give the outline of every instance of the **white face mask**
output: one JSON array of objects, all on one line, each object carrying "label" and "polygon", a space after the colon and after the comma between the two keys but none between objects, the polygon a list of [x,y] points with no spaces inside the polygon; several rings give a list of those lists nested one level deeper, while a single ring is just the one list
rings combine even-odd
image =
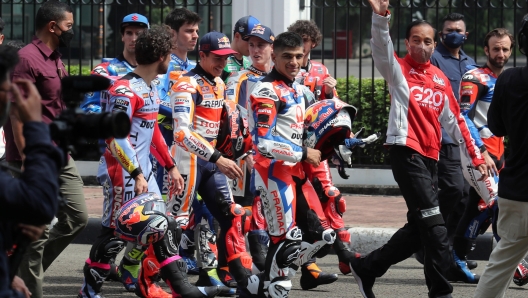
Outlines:
[{"label": "white face mask", "polygon": [[412,59],[416,62],[420,64],[424,64],[428,62],[433,52],[433,47],[429,47],[425,46],[422,42],[420,45],[410,45],[407,40],[406,43],[407,49]]}]

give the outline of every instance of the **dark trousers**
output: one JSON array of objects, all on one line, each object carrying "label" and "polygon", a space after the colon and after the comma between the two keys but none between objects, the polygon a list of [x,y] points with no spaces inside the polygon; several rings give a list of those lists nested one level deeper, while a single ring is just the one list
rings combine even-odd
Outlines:
[{"label": "dark trousers", "polygon": [[451,239],[455,233],[459,220],[464,212],[466,201],[467,203],[467,191],[464,197],[464,182],[465,180],[462,173],[461,164],[460,149],[457,145],[451,144],[443,144],[440,151],[440,157],[438,163],[438,198],[440,211],[446,224],[449,239]]},{"label": "dark trousers", "polygon": [[451,294],[453,288],[443,275],[451,267],[452,258],[449,252],[447,233],[438,205],[437,182],[437,161],[424,157],[412,149],[402,146],[391,146],[390,151],[390,156],[393,175],[402,193],[408,208],[407,218],[408,222],[392,236],[388,243],[360,259],[359,274],[377,277],[383,276],[391,266],[404,260],[420,249],[424,249],[424,270],[426,281],[429,291],[429,297],[437,297]]}]

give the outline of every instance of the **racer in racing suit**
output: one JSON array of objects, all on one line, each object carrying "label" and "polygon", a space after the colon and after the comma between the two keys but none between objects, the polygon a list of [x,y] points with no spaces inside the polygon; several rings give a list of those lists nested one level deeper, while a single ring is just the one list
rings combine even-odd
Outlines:
[{"label": "racer in racing suit", "polygon": [[250,33],[255,25],[260,24],[260,21],[253,16],[249,15],[241,18],[235,23],[233,31],[233,36],[231,46],[232,50],[236,52],[228,57],[227,63],[221,76],[222,80],[227,83],[227,80],[232,73],[247,69],[251,65],[251,61],[248,59],[249,53],[248,42],[243,38]]},{"label": "racer in racing suit", "polygon": [[[200,195],[210,211],[219,223],[221,231],[217,241],[209,236],[208,243],[201,243],[197,246],[199,267],[208,271],[217,269],[217,259],[211,251],[217,246],[219,255],[225,255],[230,269],[240,288],[247,285],[247,274],[251,269],[251,259],[245,248],[245,232],[249,223],[250,213],[234,202],[228,185],[226,176],[232,179],[241,177],[243,173],[234,162],[226,158],[215,148],[225,96],[225,85],[220,76],[227,60],[227,55],[234,53],[230,48],[229,40],[224,34],[217,32],[209,32],[200,39],[200,62],[193,70],[181,75],[172,87],[171,94],[171,106],[173,113],[174,140],[173,151],[179,169],[185,181],[185,188],[183,194],[178,196],[171,195],[172,207],[171,211],[177,217],[187,216],[186,210],[180,207],[192,204],[196,191]],[[201,227],[196,233],[202,233]]]},{"label": "racer in racing suit", "polygon": [[[251,137],[244,139],[247,143],[245,147],[242,141],[239,141],[241,129],[249,129],[247,122],[247,105],[249,94],[254,83],[268,74],[271,69],[271,59],[272,43],[275,38],[271,29],[262,25],[255,25],[251,31],[242,38],[248,43],[249,49],[249,54],[252,58],[253,64],[249,66],[244,70],[232,72],[226,83],[227,89],[227,98],[236,103],[239,107],[230,109],[237,112],[243,120],[236,128],[233,124],[229,130],[229,135],[232,137],[234,157],[239,167],[243,170],[244,174],[242,178],[229,181],[235,202],[252,211],[251,225],[250,230],[247,235],[250,251],[255,267],[260,271],[264,271],[265,260],[268,248],[269,237],[267,233],[265,220],[262,216],[262,211],[257,208],[261,206],[259,197],[254,198],[253,194],[250,190],[250,182],[251,172],[253,165],[253,158]],[[252,78],[250,85],[248,81],[248,77]],[[240,158],[241,155],[245,155],[245,158]],[[219,266],[224,265],[219,262]]]},{"label": "racer in racing suit", "polygon": [[[296,81],[300,84],[305,85],[314,95],[314,101],[338,97],[335,87],[337,82],[329,73],[327,68],[321,63],[309,59],[311,50],[321,42],[322,36],[315,22],[308,20],[298,20],[287,28],[288,31],[296,33],[303,38],[303,51],[304,55],[300,70],[296,77]],[[343,243],[350,245],[350,235],[347,229],[344,228],[344,223],[340,215],[344,210],[337,211],[335,207],[339,206],[344,207],[344,200],[339,191],[333,184],[327,160],[322,160],[320,166],[316,168],[305,163],[304,168],[310,180],[314,186],[321,200],[325,214],[331,225],[336,231],[340,241],[333,246],[339,246],[344,249]],[[330,274],[322,272],[320,268],[315,264],[315,257],[301,267],[301,287],[306,290],[318,287],[318,285],[331,283],[337,280],[337,274]],[[348,272],[347,266],[341,266],[346,272]]]},{"label": "racer in racing suit", "polygon": [[[115,58],[103,58],[101,63],[94,68],[91,72],[92,75],[99,75],[107,77],[113,81],[122,76],[134,70],[137,65],[135,57],[135,43],[139,33],[146,28],[149,28],[149,24],[148,20],[145,16],[135,13],[124,16],[121,26],[121,30],[122,40],[124,44],[124,51]],[[81,108],[87,113],[99,113],[106,108],[101,106],[101,104],[107,103],[108,95],[106,91],[96,91],[85,94],[84,100],[81,104]]]},{"label": "racer in racing suit", "polygon": [[384,275],[391,266],[409,257],[421,248],[425,251],[424,271],[429,297],[450,297],[453,288],[444,276],[453,268],[444,221],[438,206],[436,164],[439,155],[442,125],[452,138],[460,142],[461,154],[468,156],[474,166],[478,168],[482,179],[486,179],[488,174],[487,167],[467,128],[464,118],[461,114],[448,79],[441,71],[430,63],[429,59],[434,48],[434,28],[424,21],[416,21],[409,26],[410,30],[405,41],[408,53],[404,58],[396,57],[389,32],[390,13],[387,9],[389,4],[388,0],[369,0],[372,10],[372,36],[371,43],[375,65],[388,83],[391,100],[391,106],[388,125],[386,145],[390,145],[391,163],[393,173],[409,208],[408,223],[397,231],[385,245],[360,258],[350,258],[350,267],[363,297],[376,297],[372,291],[376,278]]},{"label": "racer in racing suit", "polygon": [[323,252],[335,241],[335,233],[328,224],[320,203],[311,183],[307,179],[301,162],[305,161],[318,167],[321,155],[320,151],[303,146],[304,112],[307,105],[303,92],[304,88],[293,80],[300,68],[300,61],[303,57],[301,37],[294,33],[286,32],[278,35],[273,44],[274,48],[273,58],[276,67],[252,89],[250,96],[249,110],[249,125],[253,142],[255,164],[251,179],[252,189],[261,199],[270,237],[270,242],[266,261],[264,281],[269,284],[267,291],[271,297],[287,297],[291,287],[291,277],[297,268],[318,253]]},{"label": "racer in racing suit", "polygon": [[[148,19],[145,16],[135,13],[124,16],[121,27],[122,40],[124,44],[124,51],[115,58],[103,58],[101,63],[94,68],[91,73],[93,75],[98,75],[107,77],[113,81],[133,71],[137,65],[135,55],[135,43],[140,32],[149,27]],[[125,254],[118,267],[114,264],[114,260],[111,261],[111,272],[107,279],[110,280],[117,280],[122,282],[127,291],[134,291],[139,272],[139,260],[133,256],[139,256],[133,252],[133,246],[128,244]],[[81,108],[87,113],[99,113],[105,110],[105,106],[108,101],[108,90],[96,91],[85,94],[84,100],[81,104]],[[102,139],[100,144],[103,151],[105,146]]]},{"label": "racer in racing suit", "polygon": [[[503,70],[505,64],[510,56],[513,43],[505,29],[499,28],[491,31],[486,37],[486,43],[485,50],[488,60],[485,65],[474,68],[466,72],[462,78],[460,89],[460,103],[461,111],[465,118],[472,136],[488,164],[493,168],[496,175],[489,185],[481,188],[475,187],[470,188],[468,203],[456,229],[453,244],[453,254],[458,266],[464,269],[466,256],[470,249],[472,242],[492,224],[493,230],[496,240],[500,240],[496,230],[496,221],[498,217],[497,191],[498,175],[504,166],[504,146],[503,137],[496,137],[488,128],[487,113],[492,100],[496,81],[498,76]],[[472,274],[465,270],[467,280],[471,281]],[[486,190],[487,188],[493,189],[490,195]],[[494,44],[501,41],[501,44]],[[495,50],[500,47],[500,51]]]},{"label": "racer in racing suit", "polygon": [[[131,130],[127,139],[106,139],[107,149],[101,158],[97,177],[100,184],[103,185],[104,201],[101,233],[92,247],[84,268],[84,283],[78,296],[83,297],[98,297],[104,280],[110,271],[110,263],[124,246],[124,242],[114,236],[115,222],[116,213],[122,204],[134,197],[134,193],[139,194],[149,190],[159,194],[159,189],[152,174],[152,166],[148,152],[153,154],[169,172],[174,186],[174,193],[182,190],[183,180],[176,167],[157,125],[157,116],[159,108],[159,99],[156,87],[152,82],[156,77],[155,72],[165,73],[168,66],[171,45],[170,41],[157,45],[160,55],[158,60],[152,57],[154,49],[148,45],[151,39],[168,37],[168,32],[162,28],[144,30],[139,36],[136,47],[140,48],[147,57],[136,55],[139,65],[134,71],[117,80],[108,91],[109,99],[106,111],[127,113],[131,120]],[[147,270],[141,270],[139,290],[143,290],[142,297],[170,297],[168,293],[163,292],[155,282],[158,274],[152,267]],[[135,247],[129,254],[134,255],[136,260],[140,260],[144,247]],[[161,55],[165,49],[167,54]]]},{"label": "racer in racing suit", "polygon": [[[160,77],[161,84],[160,93],[161,104],[158,119],[160,130],[167,144],[172,145],[173,141],[172,111],[170,107],[170,91],[172,86],[177,80],[181,73],[186,72],[196,67],[196,62],[189,60],[187,56],[188,52],[194,50],[199,37],[198,33],[201,17],[197,14],[185,8],[174,8],[165,18],[164,24],[171,28],[172,38],[174,45],[171,54],[171,59],[167,73]],[[212,216],[198,195],[198,199],[193,201],[191,218],[179,218],[178,223],[183,227],[188,227],[194,230],[194,225],[200,222],[202,217],[206,218],[209,223],[211,232],[215,230]],[[195,256],[195,245],[184,233],[180,247],[180,255],[187,263],[188,274],[199,274]],[[155,165],[156,180],[163,196],[167,196],[169,183],[168,178],[168,174],[160,164],[156,161]],[[187,208],[191,206],[184,206]]]}]

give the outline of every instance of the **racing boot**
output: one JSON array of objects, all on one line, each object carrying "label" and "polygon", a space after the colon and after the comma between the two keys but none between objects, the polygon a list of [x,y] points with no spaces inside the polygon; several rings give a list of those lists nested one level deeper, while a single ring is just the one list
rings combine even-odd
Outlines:
[{"label": "racing boot", "polygon": [[224,286],[215,286],[197,287],[193,285],[188,281],[186,272],[187,266],[186,262],[178,256],[176,256],[166,260],[165,264],[161,267],[160,272],[162,277],[171,288],[175,297],[196,298],[222,296],[231,296],[232,289]]},{"label": "racing boot", "polygon": [[528,262],[524,258],[519,265],[518,265],[514,274],[513,280],[515,284],[519,286],[524,286],[527,282],[528,284]]},{"label": "racing boot", "polygon": [[179,252],[182,259],[184,259],[187,264],[187,273],[190,275],[197,275],[200,273],[199,268],[197,264],[197,260],[195,256],[195,244],[186,233],[193,233],[193,231],[187,230],[182,234],[182,238],[180,242]]},{"label": "racing boot", "polygon": [[[226,286],[222,281],[218,275],[217,273],[217,269],[215,268],[211,268],[207,269],[200,269],[199,280],[194,284],[198,287],[216,286],[221,287],[226,287]],[[229,296],[233,296],[237,293],[235,288],[227,287],[230,289]]]},{"label": "racing boot", "polygon": [[264,271],[265,262],[268,249],[269,237],[266,231],[262,230],[255,230],[248,232],[247,237],[251,256],[253,261],[253,265],[261,272]]},{"label": "racing boot", "polygon": [[135,292],[137,281],[138,283],[138,277],[140,269],[140,265],[139,264],[133,265],[126,265],[122,261],[118,268],[117,272],[119,280],[120,281],[121,281],[123,285],[128,292]]},{"label": "racing boot", "polygon": [[172,295],[166,292],[159,286],[160,276],[159,264],[153,251],[152,247],[151,245],[145,254],[139,274],[136,291],[136,296],[144,298],[172,298]]},{"label": "racing boot", "polygon": [[91,260],[87,259],[83,268],[84,278],[83,284],[79,293],[77,297],[82,298],[104,298],[101,293],[104,281],[110,272],[110,265],[101,263],[91,262]]},{"label": "racing boot", "polygon": [[339,263],[339,268],[342,274],[346,275],[352,272],[350,265],[351,260],[361,257],[359,253],[352,252],[345,244],[348,238],[340,236],[340,230],[337,231],[338,236],[335,241],[333,245],[335,251],[337,255]]},{"label": "racing boot", "polygon": [[106,279],[106,281],[112,281],[119,282],[122,280],[119,278],[118,271],[118,267],[115,263],[115,259],[112,259],[110,263],[110,272]]},{"label": "racing boot", "polygon": [[323,272],[317,265],[314,258],[309,261],[301,266],[301,274],[300,285],[303,290],[309,290],[315,288],[320,285],[329,284],[335,282],[338,278],[338,274],[332,274]]},{"label": "racing boot", "polygon": [[141,261],[144,256],[145,247],[130,242],[126,244],[125,252],[123,257],[118,268],[118,275],[120,280],[125,288],[129,292],[135,292],[137,287],[135,286],[138,282]]},{"label": "racing boot", "polygon": [[453,248],[453,255],[454,265],[446,275],[447,281],[456,282],[461,281],[461,282],[473,284],[477,284],[479,280],[480,276],[471,272],[467,266],[466,262],[458,256],[455,250]]},{"label": "racing boot", "polygon": [[233,276],[229,271],[229,267],[222,267],[216,270],[219,278],[222,283],[228,287],[232,288],[236,288],[237,287],[237,283]]}]

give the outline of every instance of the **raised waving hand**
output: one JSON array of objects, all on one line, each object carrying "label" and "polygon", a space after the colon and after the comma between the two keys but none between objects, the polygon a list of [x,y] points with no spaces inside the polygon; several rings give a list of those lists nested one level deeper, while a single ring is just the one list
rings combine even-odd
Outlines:
[{"label": "raised waving hand", "polygon": [[389,0],[369,0],[369,2],[374,12],[378,14],[383,16],[385,15],[389,5]]}]

